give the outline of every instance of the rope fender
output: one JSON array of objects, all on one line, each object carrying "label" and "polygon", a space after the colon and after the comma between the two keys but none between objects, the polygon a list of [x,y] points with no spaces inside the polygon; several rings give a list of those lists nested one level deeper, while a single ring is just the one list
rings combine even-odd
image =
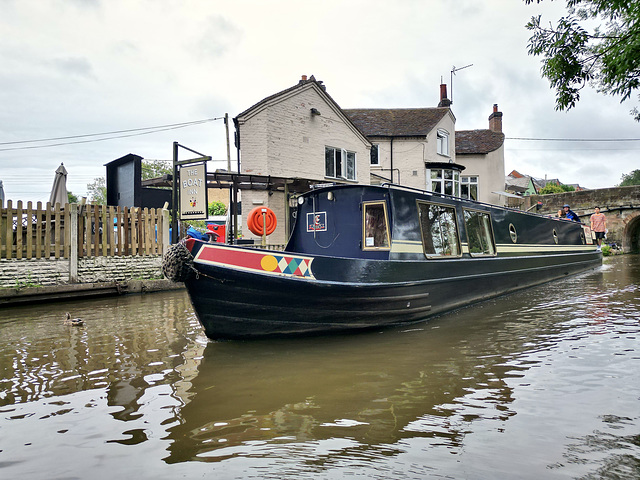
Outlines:
[{"label": "rope fender", "polygon": [[193,275],[199,273],[194,266],[193,257],[190,252],[182,242],[169,246],[167,253],[163,256],[162,265],[162,270],[164,275],[170,280],[174,282],[183,282],[187,280]]}]

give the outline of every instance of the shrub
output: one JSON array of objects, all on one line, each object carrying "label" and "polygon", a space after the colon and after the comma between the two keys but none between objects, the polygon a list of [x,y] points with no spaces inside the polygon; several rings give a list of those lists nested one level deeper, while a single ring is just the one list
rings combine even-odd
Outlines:
[{"label": "shrub", "polygon": [[213,216],[225,215],[227,213],[227,209],[226,205],[222,202],[218,201],[215,201],[208,204],[208,215]]}]

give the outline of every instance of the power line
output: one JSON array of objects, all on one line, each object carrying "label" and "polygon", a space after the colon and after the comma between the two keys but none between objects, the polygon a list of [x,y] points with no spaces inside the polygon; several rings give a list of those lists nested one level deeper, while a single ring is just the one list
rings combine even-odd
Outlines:
[{"label": "power line", "polygon": [[567,138],[544,138],[522,137],[505,137],[505,139],[510,140],[535,141],[549,141],[572,142],[621,142],[636,141],[640,141],[640,138],[634,138],[612,139],[589,139]]},{"label": "power line", "polygon": [[126,135],[118,135],[88,140],[83,140],[68,142],[55,143],[43,145],[36,145],[15,147],[1,148],[0,151],[5,151],[34,149],[85,143],[90,143],[114,139],[145,135],[197,125],[223,119],[224,117],[213,118],[176,124],[172,124],[153,127],[148,127],[100,133],[61,137],[45,139],[7,142],[0,142],[0,145],[10,145],[51,141],[64,140],[76,138],[84,138],[89,137],[111,135],[120,133],[135,132],[139,133],[130,133]]},{"label": "power line", "polygon": [[0,142],[0,145],[7,145],[38,142],[62,140],[95,136],[100,136],[139,131],[170,127],[188,126],[191,125],[209,122],[217,120],[224,119],[224,117],[215,117],[217,118],[212,118],[194,121],[148,127],[113,131],[98,133],[78,135],[72,136],[56,137],[34,140],[6,142]]}]

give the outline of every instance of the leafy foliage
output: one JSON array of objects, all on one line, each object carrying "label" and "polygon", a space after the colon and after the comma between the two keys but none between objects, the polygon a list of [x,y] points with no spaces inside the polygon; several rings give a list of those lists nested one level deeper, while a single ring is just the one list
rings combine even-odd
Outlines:
[{"label": "leafy foliage", "polygon": [[94,178],[94,182],[87,184],[87,190],[89,195],[89,199],[90,203],[95,204],[102,205],[106,204],[106,182],[104,177],[98,177]]},{"label": "leafy foliage", "polygon": [[70,191],[67,192],[68,198],[68,202],[69,204],[74,203],[79,203],[79,200],[77,196]]},{"label": "leafy foliage", "polygon": [[562,193],[566,191],[559,185],[555,183],[549,183],[546,185],[541,190],[540,188],[539,194],[543,195],[548,194],[553,194]]},{"label": "leafy foliage", "polygon": [[226,205],[222,202],[218,201],[215,201],[208,204],[208,215],[211,216],[215,216],[224,215],[227,213],[227,209]]},{"label": "leafy foliage", "polygon": [[[528,54],[542,57],[542,76],[547,78],[556,92],[556,110],[567,110],[573,108],[580,99],[580,90],[589,84],[599,92],[621,98],[621,102],[628,100],[640,85],[640,1],[618,0],[566,0],[567,15],[559,19],[556,25],[544,26],[540,15],[534,16],[526,26],[532,33],[528,46]],[[630,110],[636,121],[640,121],[640,113],[636,107]],[[532,4],[534,0],[524,0],[526,4]],[[534,1],[539,4],[542,0]]]},{"label": "leafy foliage", "polygon": [[160,160],[143,160],[141,163],[141,174],[142,180],[146,180],[163,176],[163,175],[172,173],[172,168],[170,163]]},{"label": "leafy foliage", "polygon": [[623,174],[622,177],[622,181],[619,186],[625,186],[640,185],[640,170],[637,169],[628,174]]}]

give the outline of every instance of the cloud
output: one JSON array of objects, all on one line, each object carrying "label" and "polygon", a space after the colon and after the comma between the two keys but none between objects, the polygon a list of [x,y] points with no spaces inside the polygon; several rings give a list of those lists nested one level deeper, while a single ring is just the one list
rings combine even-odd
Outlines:
[{"label": "cloud", "polygon": [[54,58],[51,63],[56,70],[66,75],[69,74],[80,77],[91,78],[95,78],[92,66],[88,59],[81,57],[67,57],[63,58]]},{"label": "cloud", "polygon": [[243,37],[243,30],[223,16],[212,16],[207,19],[200,40],[195,44],[194,52],[199,58],[203,58],[211,60],[219,58],[225,55],[240,43]]}]

